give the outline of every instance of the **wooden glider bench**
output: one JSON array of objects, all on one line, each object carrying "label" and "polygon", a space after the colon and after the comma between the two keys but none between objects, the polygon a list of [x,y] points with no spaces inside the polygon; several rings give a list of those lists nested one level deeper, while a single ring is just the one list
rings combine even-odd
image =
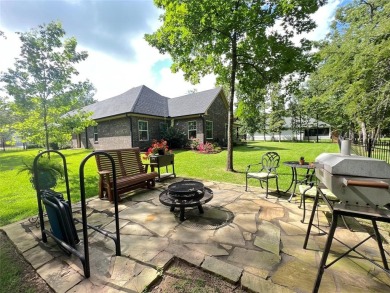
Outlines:
[{"label": "wooden glider bench", "polygon": [[[131,148],[127,149],[107,150],[98,151],[107,153],[112,156],[115,164],[117,191],[118,195],[137,188],[151,188],[155,186],[155,179],[158,173],[154,172],[147,173],[147,167],[142,163],[139,148]],[[102,199],[106,196],[111,203],[114,199],[113,184],[113,170],[111,161],[107,156],[98,154],[95,156],[99,175],[99,198]]]}]

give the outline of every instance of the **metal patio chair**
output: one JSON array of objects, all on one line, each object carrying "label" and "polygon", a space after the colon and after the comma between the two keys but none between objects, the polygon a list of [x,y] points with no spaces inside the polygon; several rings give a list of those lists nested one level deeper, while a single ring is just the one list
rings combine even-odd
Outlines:
[{"label": "metal patio chair", "polygon": [[246,187],[245,191],[247,191],[248,181],[251,178],[259,180],[261,188],[263,188],[262,182],[265,182],[266,186],[266,199],[268,196],[268,189],[269,183],[267,182],[271,179],[275,179],[276,183],[277,191],[279,194],[278,179],[277,168],[279,167],[280,161],[280,157],[278,153],[274,152],[266,152],[262,157],[260,162],[255,164],[251,164],[247,166],[246,173]]}]

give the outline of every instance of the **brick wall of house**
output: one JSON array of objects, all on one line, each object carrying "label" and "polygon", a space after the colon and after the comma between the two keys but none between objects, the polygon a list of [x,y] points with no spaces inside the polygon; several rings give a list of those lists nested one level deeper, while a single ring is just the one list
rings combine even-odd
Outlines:
[{"label": "brick wall of house", "polygon": [[225,105],[224,101],[223,101],[221,96],[219,95],[214,101],[207,112],[207,115],[204,116],[204,121],[213,121],[213,138],[206,141],[216,142],[222,146],[227,145],[226,126],[228,119],[228,110]]},{"label": "brick wall of house", "polygon": [[[93,134],[92,135],[89,140],[95,150],[114,149],[119,149],[132,147],[131,132],[130,120],[127,116],[122,118],[104,121],[99,122],[97,127],[98,131],[98,141],[96,142],[94,141]],[[93,133],[93,128],[92,126],[91,130]]]},{"label": "brick wall of house", "polygon": [[192,121],[196,121],[196,129],[197,127],[196,134],[196,139],[198,139],[200,143],[204,143],[204,135],[203,130],[204,128],[203,121],[202,117],[196,117],[192,118],[175,118],[174,121],[174,127],[179,129],[181,132],[185,133],[187,138],[190,139],[188,136],[188,130],[189,130],[188,126],[188,122]]},{"label": "brick wall of house", "polygon": [[[151,146],[152,142],[154,139],[158,140],[162,138],[161,133],[161,127],[160,123],[168,123],[169,126],[170,124],[171,123],[167,120],[155,118],[133,117],[131,117],[132,124],[133,130],[133,144],[135,147],[139,147],[142,151],[145,150]],[[140,141],[138,122],[140,121],[147,121],[148,123],[148,140],[146,140]]]},{"label": "brick wall of house", "polygon": [[[146,150],[152,143],[153,139],[161,139],[161,123],[166,123],[177,128],[188,136],[188,121],[196,121],[197,129],[196,137],[200,143],[206,142],[205,133],[205,125],[206,121],[213,121],[213,138],[207,141],[219,143],[221,146],[225,146],[227,141],[226,132],[226,127],[228,119],[228,110],[222,96],[220,94],[214,101],[204,116],[195,116],[191,118],[177,118],[173,119],[173,125],[171,125],[171,121],[163,118],[156,118],[132,116],[98,122],[98,141],[94,142],[94,127],[89,127],[87,133],[84,132],[80,134],[80,148],[86,148],[86,134],[88,138],[88,148],[97,150],[125,148],[132,147],[140,147],[141,150]],[[140,141],[138,122],[140,121],[147,121],[148,125],[148,140]],[[74,148],[78,147],[77,142],[77,135],[73,135],[72,144]]]}]

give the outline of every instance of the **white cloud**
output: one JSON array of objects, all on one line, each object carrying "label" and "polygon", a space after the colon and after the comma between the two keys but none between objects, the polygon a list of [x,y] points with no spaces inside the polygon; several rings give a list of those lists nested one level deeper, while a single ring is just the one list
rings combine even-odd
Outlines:
[{"label": "white cloud", "polygon": [[308,38],[312,40],[319,40],[324,38],[328,32],[329,30],[329,26],[334,18],[335,11],[342,2],[342,0],[329,0],[327,4],[321,7],[317,12],[313,14],[312,19],[314,19],[315,20],[317,24],[317,28],[307,35]]},{"label": "white cloud", "polygon": [[101,100],[109,98],[122,93],[133,87],[141,85],[145,85],[162,95],[169,97],[174,97],[186,94],[191,89],[195,88],[199,91],[206,90],[214,87],[215,79],[213,76],[208,76],[202,79],[200,85],[192,85],[184,80],[184,76],[180,73],[172,74],[169,68],[162,68],[159,73],[153,72],[152,67],[159,61],[165,60],[169,57],[159,54],[158,50],[149,46],[142,36],[139,36],[130,43],[135,49],[135,55],[131,61],[118,60],[109,55],[86,48],[79,48],[89,52],[89,56],[87,60],[82,63],[77,67],[80,73],[80,78],[84,79],[88,78],[94,85],[97,88],[96,99]]},{"label": "white cloud", "polygon": [[[79,43],[79,50],[86,50],[89,54],[88,59],[77,66],[80,73],[79,78],[84,79],[89,79],[97,89],[96,99],[100,100],[109,98],[122,93],[133,87],[144,85],[165,96],[172,97],[183,95],[194,88],[200,91],[215,87],[215,77],[211,75],[204,77],[199,85],[193,85],[185,81],[182,73],[173,74],[166,66],[169,56],[162,56],[156,49],[149,46],[143,38],[143,32],[150,32],[150,28],[157,29],[159,22],[157,18],[143,19],[147,26],[137,28],[136,32],[131,32],[133,25],[115,23],[115,26],[108,21],[113,20],[107,16],[100,18],[100,22],[106,29],[95,36],[103,35],[110,31],[114,38],[119,26],[121,33],[121,46],[130,48],[130,54],[123,54],[119,57],[112,53],[117,43],[110,43],[107,38],[103,40],[104,45],[102,47],[102,40],[94,42],[94,38],[90,36],[87,40],[83,37],[89,34],[85,32],[77,36],[76,26],[69,26],[69,30],[64,26],[68,36],[76,35]],[[18,36],[9,30],[3,21],[0,21],[0,28],[7,36],[6,41],[0,37],[0,72],[4,71],[13,66],[15,59],[19,54],[21,45]],[[329,24],[336,8],[342,0],[330,0],[328,4],[321,8],[313,17],[317,22],[318,26],[316,30],[306,36],[311,39],[319,39],[324,37],[328,30]],[[36,27],[35,19],[30,22],[25,18],[26,23],[13,30],[27,31],[21,27]],[[147,5],[137,5],[133,8],[146,10]],[[80,3],[76,0],[67,0],[76,5]],[[20,20],[14,19],[13,25],[19,24]],[[127,6],[119,6],[115,9],[122,9]],[[54,14],[54,11],[47,8],[46,10]],[[165,66],[156,67],[160,63]],[[71,7],[66,11],[71,13]],[[85,15],[79,11],[78,15]],[[125,33],[127,38],[122,38]],[[158,14],[154,11],[153,15]],[[129,40],[127,44],[125,39]],[[137,4],[143,3],[133,2]]]}]

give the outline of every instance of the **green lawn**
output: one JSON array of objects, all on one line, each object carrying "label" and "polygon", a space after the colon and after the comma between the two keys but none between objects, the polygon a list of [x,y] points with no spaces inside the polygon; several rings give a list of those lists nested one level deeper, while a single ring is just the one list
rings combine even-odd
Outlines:
[{"label": "green lawn", "polygon": [[[318,154],[325,152],[338,152],[338,145],[334,143],[308,143],[302,142],[298,143],[286,142],[250,142],[246,145],[235,147],[233,158],[235,172],[225,172],[226,165],[227,151],[216,154],[201,154],[188,150],[175,150],[175,169],[177,176],[182,177],[233,183],[238,184],[245,184],[245,171],[248,164],[259,162],[262,154],[268,151],[275,151],[279,153],[282,161],[298,160],[303,155],[307,162],[312,162]],[[32,160],[39,150],[29,150],[27,151],[14,151],[0,152],[0,170],[1,174],[0,187],[0,201],[2,207],[0,211],[0,227],[7,224],[30,217],[37,214],[36,194],[29,181],[29,175],[25,173],[17,174],[24,161]],[[79,182],[79,169],[81,161],[92,151],[88,150],[65,150],[61,151],[65,156],[67,161],[72,201],[76,202],[80,199]],[[87,197],[97,196],[98,191],[98,179],[95,161],[92,156],[85,166],[85,184]],[[291,179],[291,169],[282,164],[278,170],[280,186],[282,190],[287,188]],[[60,192],[65,192],[63,181],[55,189]],[[249,184],[258,186],[258,180],[252,180]],[[275,188],[273,180],[270,187]]]}]

